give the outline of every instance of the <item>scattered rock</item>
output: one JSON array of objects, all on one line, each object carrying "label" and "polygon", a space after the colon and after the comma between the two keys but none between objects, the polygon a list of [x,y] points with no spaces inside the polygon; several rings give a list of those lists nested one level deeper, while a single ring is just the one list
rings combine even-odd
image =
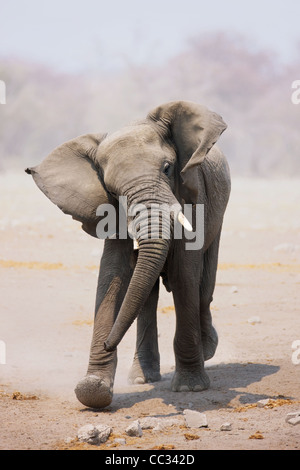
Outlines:
[{"label": "scattered rock", "polygon": [[185,419],[186,425],[191,428],[197,428],[206,427],[208,426],[207,421],[206,415],[203,413],[194,410],[186,409],[183,412]]},{"label": "scattered rock", "polygon": [[232,286],[230,290],[230,293],[237,293],[238,291],[238,290],[236,286]]},{"label": "scattered rock", "polygon": [[106,442],[111,433],[112,429],[108,426],[102,425],[97,425],[96,427],[97,431],[98,429],[99,435],[98,435],[100,443],[102,443]]},{"label": "scattered rock", "polygon": [[166,427],[162,422],[158,422],[158,423],[153,429],[154,432],[162,432],[165,428]]},{"label": "scattered rock", "polygon": [[161,431],[167,427],[170,427],[174,425],[179,425],[183,423],[180,420],[176,419],[161,418],[153,417],[145,417],[147,418],[142,418],[140,421],[141,428],[144,429],[153,429],[153,431]]},{"label": "scattered rock", "polygon": [[94,445],[98,445],[102,443],[106,442],[111,432],[111,428],[107,426],[103,425],[99,425],[95,426],[91,424],[87,424],[79,429],[77,435],[79,441],[88,443]]},{"label": "scattered rock", "polygon": [[232,424],[228,422],[224,423],[223,423],[220,428],[220,431],[231,431],[232,429]]},{"label": "scattered rock", "polygon": [[78,439],[82,442],[86,442],[94,445],[98,443],[98,432],[94,425],[89,424],[84,426],[79,429],[77,435]]},{"label": "scattered rock", "polygon": [[125,433],[126,431],[126,434],[132,437],[141,437],[143,434],[141,426],[139,420],[136,420],[126,428]]},{"label": "scattered rock", "polygon": [[254,317],[250,317],[247,321],[249,323],[253,325],[259,323],[261,323],[261,320],[259,316],[252,316]]},{"label": "scattered rock", "polygon": [[263,399],[258,401],[257,403],[257,407],[262,408],[269,405],[275,401],[275,400],[269,398],[267,399]]},{"label": "scattered rock", "polygon": [[257,407],[263,407],[271,409],[277,407],[282,406],[287,404],[291,404],[294,402],[290,399],[284,398],[280,396],[279,397],[275,399],[269,398],[270,399],[261,400],[258,402],[256,404]]},{"label": "scattered rock", "polygon": [[142,418],[140,421],[141,428],[145,430],[146,429],[152,429],[156,427],[158,423],[159,419],[155,417],[145,417],[147,418]]},{"label": "scattered rock", "polygon": [[300,424],[300,411],[296,411],[298,412],[292,412],[287,414],[286,418],[286,422],[290,424],[295,425]]}]

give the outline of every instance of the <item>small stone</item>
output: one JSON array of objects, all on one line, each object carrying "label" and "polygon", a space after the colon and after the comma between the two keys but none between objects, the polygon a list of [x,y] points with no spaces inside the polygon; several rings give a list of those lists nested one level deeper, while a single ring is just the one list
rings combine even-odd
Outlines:
[{"label": "small stone", "polygon": [[292,412],[287,414],[286,418],[286,422],[290,424],[295,425],[300,424],[300,411],[296,411],[298,412]]},{"label": "small stone", "polygon": [[221,431],[231,431],[232,429],[232,424],[228,422],[224,423],[223,423],[220,428]]},{"label": "small stone", "polygon": [[230,293],[237,293],[238,291],[238,290],[236,286],[232,286],[230,290]]},{"label": "small stone", "polygon": [[130,425],[125,429],[126,434],[132,437],[141,437],[143,434],[141,426],[139,420],[136,420]]},{"label": "small stone", "polygon": [[257,403],[257,407],[262,408],[268,405],[274,401],[274,400],[268,398],[268,399],[259,400]]},{"label": "small stone", "polygon": [[206,427],[208,426],[207,421],[206,415],[203,413],[194,410],[186,409],[183,412],[185,419],[186,425],[191,428],[197,428]]},{"label": "small stone", "polygon": [[111,433],[112,429],[108,426],[102,425],[97,425],[96,428],[98,432],[98,435],[99,443],[103,443],[106,442]]},{"label": "small stone", "polygon": [[84,426],[79,429],[77,435],[78,439],[82,442],[85,442],[94,445],[98,445],[101,443],[105,443],[108,438],[111,432],[111,428],[107,426],[103,425],[93,426],[95,425],[89,424]]},{"label": "small stone", "polygon": [[153,432],[162,432],[165,428],[165,427],[162,422],[158,422],[158,424],[153,428]]},{"label": "small stone", "polygon": [[142,418],[140,421],[140,425],[143,430],[146,429],[154,429],[159,423],[159,419],[155,417],[145,417],[147,418]]},{"label": "small stone", "polygon": [[162,430],[167,427],[170,427],[174,425],[179,425],[183,423],[179,420],[175,418],[174,419],[170,418],[145,417],[147,418],[142,418],[140,421],[141,428],[144,430],[145,429],[152,429],[157,432]]},{"label": "small stone", "polygon": [[77,436],[80,441],[95,445],[99,444],[98,443],[98,431],[94,425],[89,424],[82,427],[78,430]]},{"label": "small stone", "polygon": [[290,418],[288,421],[289,424],[295,425],[300,424],[300,416],[294,418]]}]

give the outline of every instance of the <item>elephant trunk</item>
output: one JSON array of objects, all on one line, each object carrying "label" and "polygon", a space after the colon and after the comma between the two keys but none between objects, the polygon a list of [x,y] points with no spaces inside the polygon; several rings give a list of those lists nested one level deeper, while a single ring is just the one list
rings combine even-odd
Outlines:
[{"label": "elephant trunk", "polygon": [[[104,345],[106,351],[113,351],[117,346],[139,313],[149,296],[154,285],[163,269],[169,251],[170,241],[173,237],[174,229],[174,220],[178,220],[186,229],[191,230],[192,228],[182,214],[180,205],[171,191],[163,186],[157,187],[146,186],[148,193],[146,193],[144,189],[137,204],[137,193],[133,193],[128,192],[128,205],[134,204],[138,208],[138,215],[133,216],[130,230],[131,234],[136,240],[139,249],[137,261],[127,292],[117,317],[110,333]],[[140,203],[142,199],[148,202],[144,205]],[[160,203],[157,201],[167,201],[167,203]]]},{"label": "elephant trunk", "polygon": [[139,239],[139,250],[137,262],[132,278],[122,305],[112,329],[104,345],[106,351],[112,351],[116,348],[128,329],[136,318],[144,304],[149,296],[154,285],[163,268],[168,253],[170,241],[169,239]]}]

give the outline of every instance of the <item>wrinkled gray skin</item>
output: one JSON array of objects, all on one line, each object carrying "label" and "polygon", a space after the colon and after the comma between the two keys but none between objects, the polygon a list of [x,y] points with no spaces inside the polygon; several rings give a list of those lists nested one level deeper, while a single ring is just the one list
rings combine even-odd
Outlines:
[{"label": "wrinkled gray skin", "polygon": [[230,178],[228,166],[224,156],[214,144],[226,127],[221,117],[202,106],[191,102],[179,101],[164,104],[151,111],[145,119],[128,126],[110,135],[92,134],[81,136],[58,147],[37,167],[27,169],[40,189],[63,211],[82,223],[83,230],[96,237],[96,226],[99,220],[95,210],[102,203],[112,203],[118,208],[118,196],[127,196],[129,205],[133,203],[152,204],[205,204],[205,239],[203,249],[190,251],[185,249],[186,240],[150,239],[139,239],[139,251],[133,250],[133,239],[106,239],[101,262],[96,299],[94,328],[87,374],[77,385],[75,391],[78,400],[87,407],[102,408],[111,403],[117,360],[117,346],[133,321],[137,316],[137,336],[136,349],[129,377],[130,383],[142,383],[160,380],[160,362],[158,346],[156,313],[159,290],[159,279],[161,275],[167,289],[173,293],[176,315],[176,331],[174,341],[174,348],[176,367],[172,382],[172,391],[200,391],[209,387],[209,380],[204,368],[204,362],[214,355],[218,340],[217,334],[213,326],[210,309],[215,283],[220,235],[223,218],[230,192]]}]

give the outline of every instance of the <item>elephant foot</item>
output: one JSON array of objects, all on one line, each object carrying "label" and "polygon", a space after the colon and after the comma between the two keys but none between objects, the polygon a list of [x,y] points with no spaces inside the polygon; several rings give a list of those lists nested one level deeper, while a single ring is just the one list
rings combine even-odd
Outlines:
[{"label": "elephant foot", "polygon": [[179,392],[190,391],[194,391],[196,392],[206,390],[210,386],[210,381],[208,376],[204,370],[199,371],[199,369],[193,369],[191,370],[185,370],[175,371],[172,381],[171,386],[172,391]]},{"label": "elephant foot", "polygon": [[217,332],[213,326],[212,325],[208,334],[203,334],[202,337],[203,351],[204,361],[211,359],[214,355],[216,351],[218,343],[218,336]]},{"label": "elephant foot", "polygon": [[149,364],[150,363],[144,363],[137,358],[134,359],[134,360],[128,376],[128,382],[131,384],[142,384],[155,382],[160,380],[161,378],[160,372],[160,368],[159,364],[153,365],[153,363]]},{"label": "elephant foot", "polygon": [[101,378],[95,375],[88,375],[79,381],[74,391],[78,400],[84,405],[91,408],[103,408],[107,407],[111,403],[113,395],[113,391],[109,381]]}]

